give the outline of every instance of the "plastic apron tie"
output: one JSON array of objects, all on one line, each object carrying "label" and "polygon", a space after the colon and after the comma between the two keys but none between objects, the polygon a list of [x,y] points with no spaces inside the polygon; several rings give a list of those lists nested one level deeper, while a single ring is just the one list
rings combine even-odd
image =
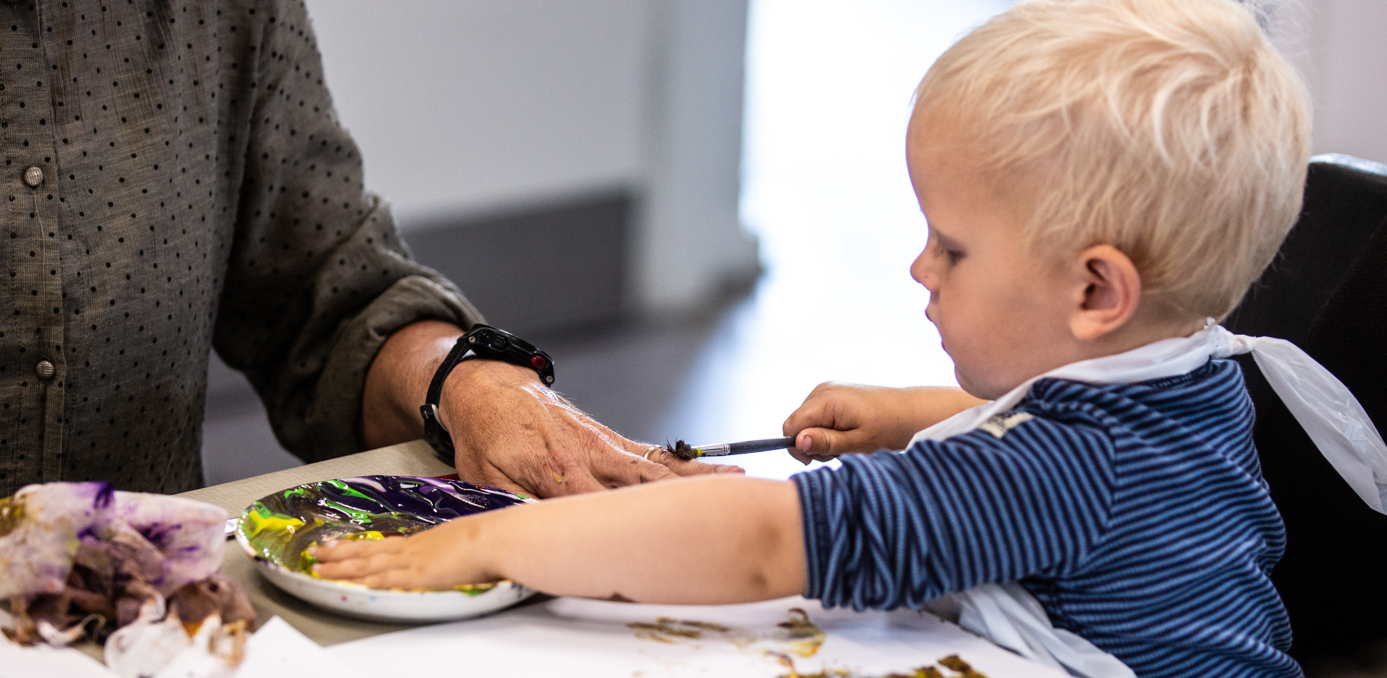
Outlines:
[{"label": "plastic apron tie", "polygon": [[[1054,378],[1099,385],[1133,383],[1188,374],[1211,360],[1250,352],[1265,378],[1328,461],[1370,508],[1387,514],[1387,446],[1360,403],[1341,382],[1298,347],[1284,339],[1235,335],[1209,318],[1204,329],[1188,337],[1161,340],[1124,353],[1073,363],[1032,378],[993,402],[967,410],[915,434],[910,445],[923,440],[941,440],[973,430],[996,415],[1011,411],[1039,379]],[[1017,583],[986,584],[933,601],[927,607],[957,621],[963,627],[1027,658],[1087,678],[1124,678],[1135,675],[1130,668],[1077,635],[1053,627],[1039,602]]]}]

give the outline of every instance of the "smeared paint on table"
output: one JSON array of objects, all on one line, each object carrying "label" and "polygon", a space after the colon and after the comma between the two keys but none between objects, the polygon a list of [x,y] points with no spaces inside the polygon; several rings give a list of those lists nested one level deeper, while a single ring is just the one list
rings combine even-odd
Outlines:
[{"label": "smeared paint on table", "polygon": [[[940,667],[940,659],[956,654],[990,678],[1065,678],[1065,674],[1019,657],[934,616],[909,610],[855,612],[850,609],[821,609],[817,602],[797,596],[758,603],[730,605],[654,605],[562,598],[516,608],[482,618],[416,628],[334,646],[334,653],[362,671],[394,675],[434,675],[457,670],[459,657],[465,657],[469,675],[559,675],[571,678],[706,678],[710,676],[744,676],[748,678],[776,678],[788,674],[788,668],[763,650],[790,655],[800,677],[816,674],[880,678],[894,673],[912,676],[916,667],[935,666],[944,678],[960,678],[959,672]],[[806,609],[809,622],[825,634],[825,640],[812,657],[802,658],[792,653],[792,632],[778,624],[789,621],[792,608]],[[648,638],[663,627],[700,636],[662,634],[666,642]]]},{"label": "smeared paint on table", "polygon": [[822,668],[815,672],[802,673],[797,670],[795,658],[806,659],[814,657],[827,638],[827,634],[812,622],[807,611],[801,607],[791,607],[786,612],[787,620],[776,624],[775,631],[767,634],[717,623],[664,616],[657,617],[653,623],[638,621],[626,623],[626,627],[636,632],[636,638],[668,644],[688,643],[717,639],[725,640],[745,654],[770,658],[786,669],[778,678],[988,678],[955,654],[940,658],[933,664],[887,673],[867,673],[845,668]]}]

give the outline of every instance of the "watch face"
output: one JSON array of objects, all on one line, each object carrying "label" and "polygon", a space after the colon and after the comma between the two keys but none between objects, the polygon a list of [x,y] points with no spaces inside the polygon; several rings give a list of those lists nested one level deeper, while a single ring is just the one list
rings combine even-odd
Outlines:
[{"label": "watch face", "polygon": [[550,385],[554,382],[553,361],[551,357],[531,344],[503,330],[478,324],[466,337],[466,342],[478,358],[501,361],[535,370],[545,384]]}]

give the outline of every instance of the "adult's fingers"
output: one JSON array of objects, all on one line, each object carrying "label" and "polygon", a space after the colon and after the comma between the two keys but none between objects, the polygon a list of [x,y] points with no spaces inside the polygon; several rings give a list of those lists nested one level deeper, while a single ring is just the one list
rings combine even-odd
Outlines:
[{"label": "adult's fingers", "polygon": [[[672,454],[663,446],[640,443],[618,436],[623,446],[627,451],[669,471],[674,475],[661,475],[652,480],[668,479],[676,476],[685,477],[721,473],[733,473],[742,474],[746,471],[740,467],[733,465],[711,463],[705,460],[684,460]],[[649,482],[653,479],[648,478],[640,482]]]},{"label": "adult's fingers", "polygon": [[[668,470],[673,476],[686,477],[702,475],[725,473],[744,474],[743,468],[733,465],[709,463],[698,459],[690,460],[681,459],[663,447],[659,447],[644,457]],[[646,447],[647,452],[651,447]]]},{"label": "adult's fingers", "polygon": [[745,474],[745,469],[739,466],[728,464],[720,464],[699,460],[676,460],[668,465],[673,472],[682,477],[712,474]]},{"label": "adult's fingers", "polygon": [[[590,461],[594,474],[608,487],[612,488],[670,479],[678,477],[672,470],[661,463],[657,463],[662,453],[657,451],[647,456],[624,451],[613,450],[596,453]],[[648,445],[643,452],[651,449]]]},{"label": "adult's fingers", "polygon": [[541,491],[541,496],[546,498],[603,491],[608,488],[593,475],[591,467],[573,464],[551,474],[550,481]]}]

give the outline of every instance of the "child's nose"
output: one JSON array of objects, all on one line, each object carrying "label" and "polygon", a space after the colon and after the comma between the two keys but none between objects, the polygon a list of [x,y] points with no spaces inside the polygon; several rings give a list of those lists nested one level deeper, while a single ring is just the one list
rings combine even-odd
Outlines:
[{"label": "child's nose", "polygon": [[936,290],[937,284],[937,278],[934,274],[927,255],[927,251],[923,251],[913,262],[910,269],[911,277],[933,294]]}]

